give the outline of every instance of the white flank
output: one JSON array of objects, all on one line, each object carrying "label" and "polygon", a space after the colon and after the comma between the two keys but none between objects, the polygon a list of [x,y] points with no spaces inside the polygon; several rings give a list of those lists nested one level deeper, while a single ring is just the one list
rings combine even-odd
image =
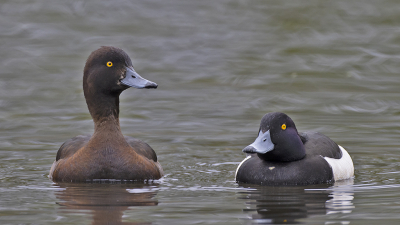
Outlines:
[{"label": "white flank", "polygon": [[161,177],[164,176],[164,172],[162,168],[160,163],[158,162],[155,163],[161,175]]},{"label": "white flank", "polygon": [[250,154],[249,156],[248,156],[238,165],[235,175],[235,182],[236,180],[237,174],[239,169],[244,162],[251,158]]},{"label": "white flank", "polygon": [[339,145],[339,147],[342,152],[342,156],[340,159],[336,159],[327,157],[323,157],[330,165],[332,169],[335,182],[336,181],[341,180],[348,179],[354,176],[354,167],[353,162],[350,156],[346,150],[343,147]]},{"label": "white flank", "polygon": [[52,176],[54,172],[55,168],[59,162],[58,160],[58,162],[55,160],[52,165],[49,173],[49,179],[51,180],[54,178]]}]

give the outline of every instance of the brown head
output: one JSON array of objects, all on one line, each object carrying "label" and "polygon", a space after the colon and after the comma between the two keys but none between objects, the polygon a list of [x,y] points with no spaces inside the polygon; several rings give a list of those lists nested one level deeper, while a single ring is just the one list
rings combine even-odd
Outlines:
[{"label": "brown head", "polygon": [[141,88],[157,88],[157,84],[143,78],[134,71],[130,57],[121,49],[109,46],[104,46],[91,53],[86,62],[84,70],[83,85],[85,98],[90,112],[95,123],[105,117],[112,115],[117,118],[119,113],[119,96],[121,92],[130,87]]}]

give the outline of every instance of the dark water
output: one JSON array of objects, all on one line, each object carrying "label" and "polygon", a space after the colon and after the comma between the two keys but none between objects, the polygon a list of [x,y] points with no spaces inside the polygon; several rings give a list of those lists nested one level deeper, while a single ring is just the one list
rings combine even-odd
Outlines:
[{"label": "dark water", "polygon": [[[0,159],[0,224],[266,224],[270,223],[297,224],[399,224],[400,218],[400,73],[400,3],[394,0],[366,1],[323,1],[319,0],[303,1],[212,0],[194,1],[163,0],[135,1],[42,1],[1,1],[0,6]],[[82,85],[82,71],[87,56],[101,45],[110,45],[123,48],[131,57],[137,72],[160,85],[156,90],[127,89],[121,96],[121,122],[123,133],[146,141],[155,149],[166,174],[162,180],[148,184],[56,184],[47,179],[47,175],[59,147],[64,141],[74,136],[93,132],[93,125],[83,98]],[[295,121],[298,129],[322,132],[347,149],[355,164],[355,180],[333,184],[301,187],[264,187],[237,184],[234,180],[235,169],[244,156],[240,150],[255,139],[261,117],[271,111],[285,112]]]}]

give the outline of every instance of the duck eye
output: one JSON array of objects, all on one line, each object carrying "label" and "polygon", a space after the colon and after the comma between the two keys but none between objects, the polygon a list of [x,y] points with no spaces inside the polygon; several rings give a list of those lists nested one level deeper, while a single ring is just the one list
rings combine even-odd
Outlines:
[{"label": "duck eye", "polygon": [[281,126],[282,130],[286,130],[286,124],[284,124]]},{"label": "duck eye", "polygon": [[106,65],[109,67],[112,67],[113,65],[113,64],[110,60],[109,63],[108,61]]},{"label": "duck eye", "polygon": [[263,143],[264,142],[268,139],[263,139]]}]

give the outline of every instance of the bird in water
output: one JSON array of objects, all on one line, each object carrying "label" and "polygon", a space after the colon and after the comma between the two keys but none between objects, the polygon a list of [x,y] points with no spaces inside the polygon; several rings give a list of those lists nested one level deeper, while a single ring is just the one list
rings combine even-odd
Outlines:
[{"label": "bird in water", "polygon": [[97,180],[121,180],[138,181],[160,179],[163,175],[163,170],[157,159],[156,153],[147,143],[131,137],[124,136],[121,131],[119,120],[119,97],[122,92],[130,87],[152,89],[157,88],[157,84],[143,78],[134,70],[131,59],[122,49],[105,45],[91,53],[86,62],[83,78],[83,86],[84,94],[88,108],[94,123],[94,135],[79,135],[64,142],[57,152],[56,159],[51,167],[49,177],[56,182],[83,182]]}]

